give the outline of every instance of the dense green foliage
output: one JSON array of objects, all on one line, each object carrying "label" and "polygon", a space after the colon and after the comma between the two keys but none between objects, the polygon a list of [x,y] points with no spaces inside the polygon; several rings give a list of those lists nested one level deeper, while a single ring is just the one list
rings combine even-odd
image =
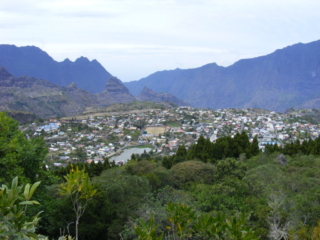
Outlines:
[{"label": "dense green foliage", "polygon": [[308,154],[316,155],[320,155],[320,138],[318,138],[314,140],[312,139],[307,140],[309,141],[303,141],[302,143],[298,140],[294,142],[287,144],[283,147],[279,147],[278,145],[268,145],[266,146],[266,150],[270,153],[276,152],[280,152],[286,155],[292,155],[299,154],[310,155]]},{"label": "dense green foliage", "polygon": [[[170,226],[166,226],[167,230],[165,239],[217,239],[226,240],[230,239],[243,240],[258,240],[256,233],[251,228],[247,226],[247,217],[243,214],[240,216],[228,217],[222,213],[215,215],[204,213],[197,214],[194,209],[183,204],[177,204],[169,203],[166,207],[166,211],[168,215],[167,219]],[[141,218],[139,224],[135,226],[135,231],[139,238],[145,240],[151,239],[158,240],[164,239],[164,232],[157,234],[157,230],[158,226],[155,226],[154,214],[152,214],[150,219],[147,223]]]},{"label": "dense green foliage", "polygon": [[0,183],[10,183],[15,176],[19,176],[21,182],[35,182],[40,174],[41,170],[42,162],[44,158],[47,153],[47,149],[45,146],[45,142],[40,138],[31,138],[29,141],[24,135],[18,128],[18,122],[9,117],[4,113],[0,111]]},{"label": "dense green foliage", "polygon": [[[96,193],[90,196],[78,226],[79,239],[121,239],[125,240],[138,239],[238,239],[318,239],[320,231],[320,176],[319,139],[288,144],[283,147],[267,146],[265,152],[259,152],[257,138],[250,142],[245,132],[232,137],[219,138],[215,144],[200,136],[197,143],[188,149],[181,145],[173,156],[160,157],[151,152],[133,156],[128,163],[121,167],[107,161],[87,164],[81,163],[75,164],[73,168],[78,169],[88,182],[91,177],[91,190],[96,189]],[[31,217],[42,211],[41,218],[37,226],[37,233],[56,239],[62,235],[75,235],[75,219],[74,202],[70,197],[82,191],[83,184],[78,185],[79,179],[71,177],[70,167],[46,170],[40,166],[46,152],[44,141],[40,139],[26,139],[19,130],[16,122],[4,115],[0,115],[1,119],[1,143],[0,160],[3,168],[0,176],[2,182],[11,182],[15,175],[20,175],[23,182],[43,181],[33,197],[41,204],[38,208],[31,206],[25,216]],[[69,197],[61,196],[59,190],[62,186]],[[63,177],[68,174],[65,184]],[[0,229],[4,231],[3,223]]]},{"label": "dense green foliage", "polygon": [[253,140],[251,144],[246,133],[242,132],[241,134],[237,133],[232,139],[230,136],[219,138],[214,144],[208,139],[206,139],[202,136],[200,136],[196,144],[192,145],[189,150],[186,150],[185,146],[179,146],[179,147],[175,155],[163,158],[162,162],[163,166],[169,169],[176,164],[183,161],[188,160],[198,160],[207,163],[211,163],[215,164],[220,160],[227,158],[239,158],[242,154],[242,157],[249,158],[256,155],[260,152],[259,150],[258,141],[256,137]]},{"label": "dense green foliage", "polygon": [[240,154],[245,153],[247,158],[248,158],[259,153],[258,149],[258,143],[256,139],[250,144],[249,139],[245,131],[240,134],[238,133],[232,138],[229,136],[217,139],[216,143],[211,143],[209,139],[205,139],[201,135],[198,140],[197,144],[193,145],[189,151],[188,150],[187,159],[198,159],[205,162],[214,162],[218,159],[222,159],[230,157],[233,158],[239,158]]},{"label": "dense green foliage", "polygon": [[32,185],[28,184],[23,188],[23,186],[18,186],[18,177],[15,177],[12,181],[11,187],[4,185],[0,188],[0,239],[38,239],[38,236],[35,232],[35,228],[40,219],[39,216],[41,212],[40,212],[34,216],[30,217],[26,215],[27,207],[33,205],[40,203],[36,201],[31,199],[37,187],[39,186],[40,182],[36,182],[36,183]]}]

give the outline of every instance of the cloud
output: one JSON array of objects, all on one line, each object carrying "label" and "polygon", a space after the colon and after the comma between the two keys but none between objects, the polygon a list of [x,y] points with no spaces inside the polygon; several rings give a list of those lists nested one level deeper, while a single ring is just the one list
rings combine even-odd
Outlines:
[{"label": "cloud", "polygon": [[0,43],[15,44],[19,46],[28,45],[37,45],[59,61],[66,58],[75,59],[81,55],[92,59],[96,58],[107,69],[126,80],[135,79],[157,70],[194,67],[200,66],[210,62],[216,62],[220,65],[227,66],[240,59],[267,54],[275,50],[297,42],[310,42],[319,38],[320,26],[320,16],[317,12],[320,8],[320,1],[308,0],[290,0],[262,0],[258,1],[246,0],[108,0],[14,0],[8,1],[0,0],[0,26],[1,32]]}]

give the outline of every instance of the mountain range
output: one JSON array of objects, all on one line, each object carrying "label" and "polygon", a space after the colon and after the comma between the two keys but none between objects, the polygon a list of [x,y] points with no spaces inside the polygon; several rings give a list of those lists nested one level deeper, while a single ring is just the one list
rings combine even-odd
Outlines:
[{"label": "mountain range", "polygon": [[99,93],[104,87],[106,82],[112,75],[96,60],[89,61],[86,57],[80,57],[73,62],[67,59],[61,62],[56,61],[45,52],[39,48],[34,46],[17,47],[13,45],[0,45],[0,66],[4,67],[13,75],[17,77],[25,76],[34,77],[40,79],[44,79],[61,86],[67,86],[74,82],[81,88],[93,93]]},{"label": "mountain range", "polygon": [[[43,118],[46,118],[58,116],[75,116],[85,111],[87,107],[96,108],[106,107],[116,103],[128,103],[139,99],[132,96],[120,80],[115,77],[110,77],[106,83],[103,91],[95,94],[79,88],[75,82],[66,87],[54,84],[49,81],[26,76],[15,77],[7,71],[4,67],[0,67],[0,111],[6,111],[12,114],[21,116],[25,119],[29,119],[35,116]],[[160,101],[155,93],[155,95],[143,100],[153,101],[156,102]],[[180,101],[169,94],[167,95],[172,100]],[[24,114],[24,112],[29,112],[34,114],[34,116]],[[160,100],[167,101],[165,96]]]},{"label": "mountain range", "polygon": [[320,108],[320,40],[306,44],[299,43],[276,51],[268,55],[249,59],[240,60],[228,67],[224,67],[218,66],[215,62],[198,68],[181,70],[183,69],[179,69],[157,72],[139,80],[124,83],[132,94],[137,96],[145,86],[157,92],[165,92],[170,93],[198,108],[259,108],[283,112],[290,107],[301,108],[305,107],[312,108]]},{"label": "mountain range", "polygon": [[0,45],[0,66],[4,67],[15,76],[22,78],[35,78],[39,84],[39,79],[49,80],[51,84],[55,84],[71,94],[75,102],[79,101],[81,107],[83,98],[76,100],[76,93],[83,89],[80,95],[95,100],[89,101],[87,105],[104,106],[118,102],[129,102],[135,99],[154,101],[174,101],[179,105],[189,105],[200,108],[259,108],[283,112],[289,108],[320,108],[320,40],[305,44],[299,43],[276,51],[267,55],[249,59],[242,59],[228,67],[219,66],[215,63],[211,63],[198,68],[190,69],[179,69],[157,72],[139,80],[123,83],[114,77],[96,60],[89,61],[86,57],[81,57],[73,62],[67,59],[62,62],[55,61],[45,52],[35,46],[19,47],[12,45]]}]

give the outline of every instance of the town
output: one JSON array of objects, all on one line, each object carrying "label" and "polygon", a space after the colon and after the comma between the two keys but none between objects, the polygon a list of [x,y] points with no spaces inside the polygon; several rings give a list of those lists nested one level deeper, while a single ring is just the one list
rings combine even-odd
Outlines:
[{"label": "town", "polygon": [[[53,166],[64,166],[71,162],[103,162],[105,158],[111,158],[122,153],[124,149],[137,147],[151,149],[152,153],[158,155],[173,155],[181,144],[188,148],[202,135],[213,143],[219,138],[229,135],[233,137],[236,133],[246,132],[251,142],[256,135],[259,142],[259,148],[263,151],[267,144],[276,144],[280,146],[288,142],[309,140],[320,136],[320,124],[305,117],[305,113],[312,110],[295,110],[285,114],[259,109],[220,109],[216,110],[206,109],[198,109],[190,107],[176,107],[164,110],[158,109],[148,109],[127,113],[115,114],[111,115],[107,113],[89,115],[84,117],[64,118],[58,118],[35,122],[22,127],[27,134],[37,136],[43,136],[47,143],[49,150],[46,164]],[[116,164],[124,164],[128,159],[114,162]]]}]

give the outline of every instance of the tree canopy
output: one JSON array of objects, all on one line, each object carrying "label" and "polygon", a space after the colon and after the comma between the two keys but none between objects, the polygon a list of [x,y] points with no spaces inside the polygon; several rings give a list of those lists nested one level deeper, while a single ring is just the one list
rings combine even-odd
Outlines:
[{"label": "tree canopy", "polygon": [[0,182],[5,183],[11,182],[11,181],[15,176],[19,176],[21,182],[35,182],[39,173],[41,170],[42,163],[47,153],[47,148],[44,141],[41,137],[35,138],[27,139],[24,135],[18,128],[18,122],[13,119],[9,117],[4,113],[0,111]]}]

